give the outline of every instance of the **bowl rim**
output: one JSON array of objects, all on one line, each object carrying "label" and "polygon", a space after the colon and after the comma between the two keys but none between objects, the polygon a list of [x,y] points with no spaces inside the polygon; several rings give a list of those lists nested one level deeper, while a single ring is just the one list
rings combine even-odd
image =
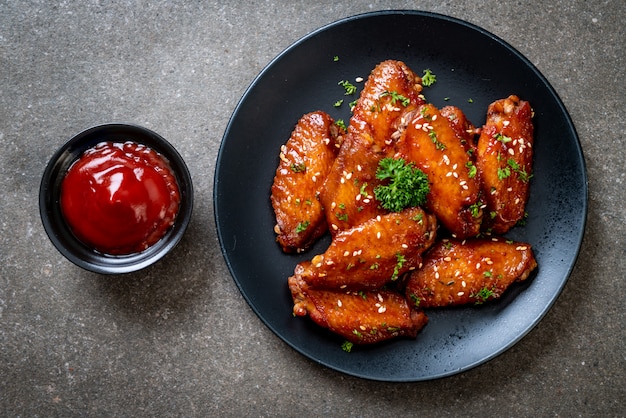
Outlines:
[{"label": "bowl rim", "polygon": [[[57,250],[67,259],[83,269],[97,273],[110,275],[130,273],[148,267],[162,258],[179,243],[187,228],[191,218],[193,207],[193,184],[190,172],[183,158],[173,145],[160,135],[148,128],[132,123],[111,122],[92,126],[74,135],[56,150],[47,164],[41,179],[39,195],[39,207],[41,220],[47,235]],[[87,149],[105,141],[124,142],[131,141],[145,145],[157,152],[167,160],[177,181],[180,194],[179,209],[173,225],[159,241],[142,252],[125,255],[110,255],[99,253],[83,243],[74,236],[62,215],[60,204],[60,186],[66,171]]]}]

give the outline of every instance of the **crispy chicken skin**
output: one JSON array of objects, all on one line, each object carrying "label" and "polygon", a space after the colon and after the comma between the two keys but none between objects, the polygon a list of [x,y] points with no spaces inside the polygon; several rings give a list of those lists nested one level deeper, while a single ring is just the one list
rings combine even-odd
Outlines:
[{"label": "crispy chicken skin", "polygon": [[475,155],[476,143],[476,136],[479,134],[480,130],[475,127],[469,120],[461,109],[455,106],[446,106],[440,109],[441,115],[447,119],[450,126],[459,139],[465,150],[470,156]]},{"label": "crispy chicken skin", "polygon": [[485,217],[484,228],[496,234],[502,234],[506,232],[525,216],[525,208],[528,198],[533,155],[533,125],[532,120],[533,112],[529,103],[513,95],[503,99],[497,100],[488,107],[487,118],[478,141],[476,157],[476,165],[480,174],[485,202],[487,206],[486,211],[489,215]]},{"label": "crispy chicken skin", "polygon": [[423,267],[411,273],[406,285],[406,298],[416,306],[423,308],[441,307],[466,304],[480,304],[488,300],[498,298],[513,282],[525,280],[537,266],[530,244],[523,243],[513,243],[502,238],[474,239],[465,241],[453,240],[440,240],[424,256]]},{"label": "crispy chicken skin", "polygon": [[299,252],[307,248],[328,229],[323,208],[319,200],[320,189],[336,157],[341,139],[339,129],[329,115],[320,111],[307,113],[299,120],[286,144],[281,147],[280,161],[276,171],[270,197],[276,217],[276,225],[277,241],[286,253]]},{"label": "crispy chicken skin", "polygon": [[[408,113],[423,101],[421,95],[421,79],[402,62],[390,60],[381,63],[374,68],[366,82],[354,109],[348,128],[348,133],[321,192],[321,202],[326,209],[326,215],[331,234],[350,228],[385,212],[374,198],[373,190],[380,182],[375,176],[379,161],[384,158],[392,155],[394,143],[405,123],[402,116]],[[403,101],[400,96],[407,99]]]},{"label": "crispy chicken skin", "polygon": [[304,316],[308,314],[315,323],[336,333],[347,340],[356,344],[372,344],[400,336],[413,337],[425,326],[428,320],[423,312],[410,307],[404,296],[399,293],[387,290],[362,291],[320,290],[312,289],[300,278],[293,276],[288,279],[289,286],[294,302],[293,312],[295,316]]},{"label": "crispy chicken skin", "polygon": [[396,279],[404,273],[418,267],[422,259],[421,254],[433,244],[436,232],[436,218],[419,208],[409,208],[399,212],[389,213],[367,221],[357,226],[339,233],[335,236],[327,250],[322,254],[314,256],[312,260],[299,263],[295,269],[294,275],[302,279],[310,286],[316,288],[354,290],[379,288]]},{"label": "crispy chicken skin", "polygon": [[475,236],[479,233],[482,217],[481,204],[479,200],[480,184],[476,175],[476,170],[470,171],[473,163],[464,146],[449,122],[436,107],[430,104],[424,104],[418,108],[397,144],[397,156],[413,163],[428,176],[430,187],[426,205],[427,210],[432,211],[444,227],[456,237],[461,238]]}]

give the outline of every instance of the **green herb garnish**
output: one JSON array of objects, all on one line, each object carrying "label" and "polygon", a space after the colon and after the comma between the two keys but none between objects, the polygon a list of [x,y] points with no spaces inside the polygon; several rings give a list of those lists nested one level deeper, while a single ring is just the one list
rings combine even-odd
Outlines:
[{"label": "green herb garnish", "polygon": [[379,163],[378,169],[376,173],[376,178],[380,180],[388,180],[387,184],[377,186],[374,190],[375,198],[380,202],[382,207],[393,212],[398,212],[407,207],[413,207],[423,205],[426,201],[426,197],[429,192],[429,185],[427,175],[411,163],[407,164],[403,159],[383,158]]}]

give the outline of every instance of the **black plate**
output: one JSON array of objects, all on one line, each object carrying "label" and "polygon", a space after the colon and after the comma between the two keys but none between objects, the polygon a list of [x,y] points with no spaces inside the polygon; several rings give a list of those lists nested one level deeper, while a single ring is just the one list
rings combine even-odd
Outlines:
[{"label": "black plate", "polygon": [[[218,234],[226,262],[244,298],[265,324],[290,346],[311,359],[331,368],[354,376],[383,381],[418,381],[453,375],[483,363],[514,345],[540,321],[560,293],[575,263],[583,236],[587,207],[587,183],[585,165],[576,131],[560,99],[548,82],[526,58],[502,40],[480,28],[459,20],[436,14],[411,11],[385,11],[351,17],[326,26],[302,38],[274,59],[253,82],[240,101],[226,129],[217,162],[214,187],[214,205]],[[341,348],[342,339],[318,327],[308,318],[294,318],[286,281],[297,262],[324,251],[329,240],[323,240],[310,252],[296,256],[284,255],[275,242],[274,217],[269,198],[280,146],[287,140],[297,120],[305,113],[318,109],[327,111],[335,118],[349,119],[348,107],[333,108],[333,103],[344,97],[346,103],[357,97],[346,97],[338,82],[367,76],[377,63],[386,59],[403,59],[417,74],[428,68],[437,75],[437,84],[424,90],[427,99],[438,106],[452,104],[461,107],[473,123],[479,126],[484,123],[487,106],[495,100],[515,93],[534,107],[536,128],[534,174],[527,210],[529,214],[526,225],[512,230],[507,237],[532,243],[539,266],[536,276],[522,285],[515,286],[499,300],[478,308],[471,307],[427,312],[430,322],[415,340],[399,340],[345,352]]]}]

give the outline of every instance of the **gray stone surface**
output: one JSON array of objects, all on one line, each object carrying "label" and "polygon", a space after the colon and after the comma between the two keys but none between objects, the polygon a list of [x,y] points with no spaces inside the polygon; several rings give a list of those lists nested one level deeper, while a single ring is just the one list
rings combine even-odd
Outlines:
[{"label": "gray stone surface", "polygon": [[[624,104],[626,68],[624,57],[626,15],[623,1],[480,2],[472,1],[368,1],[338,2],[324,1],[91,1],[85,2],[0,0],[0,295],[0,416],[325,416],[421,415],[426,416],[624,416],[625,390],[624,310],[626,261]],[[216,156],[227,121],[246,87],[269,61],[298,38],[327,23],[357,13],[390,8],[415,8],[447,14],[479,25],[505,39],[536,64],[560,94],[576,125],[586,159],[589,181],[589,216],[580,256],[569,281],[551,310],[535,329],[505,354],[464,374],[431,382],[397,384],[373,382],[346,376],[323,367],[293,351],[262,324],[243,299],[228,272],[216,236],[211,197]],[[41,173],[54,150],[75,133],[87,127],[107,121],[129,121],[152,128],[172,142],[190,165],[196,190],[195,216],[181,245],[161,263],[130,276],[105,278],[82,270],[64,259],[49,242],[39,219],[37,197]]]}]

